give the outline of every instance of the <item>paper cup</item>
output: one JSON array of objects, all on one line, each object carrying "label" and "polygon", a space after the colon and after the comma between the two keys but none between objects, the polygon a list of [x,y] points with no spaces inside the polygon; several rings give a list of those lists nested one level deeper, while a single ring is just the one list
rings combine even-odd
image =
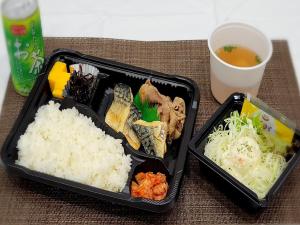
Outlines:
[{"label": "paper cup", "polygon": [[[249,93],[254,96],[257,96],[259,88],[267,62],[270,60],[273,51],[272,44],[269,38],[255,27],[241,23],[226,23],[219,26],[213,31],[208,40],[208,45],[210,52],[210,69],[211,89],[214,96],[221,104],[233,93],[236,92]],[[262,61],[260,64],[252,67],[239,67],[226,63],[217,56],[216,51],[227,45],[239,46],[248,48],[255,52],[260,57]]]}]

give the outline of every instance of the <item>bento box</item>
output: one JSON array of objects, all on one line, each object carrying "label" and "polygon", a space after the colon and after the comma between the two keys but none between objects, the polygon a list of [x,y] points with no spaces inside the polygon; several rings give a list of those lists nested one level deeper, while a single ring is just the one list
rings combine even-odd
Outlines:
[{"label": "bento box", "polygon": [[[174,205],[180,189],[188,148],[188,144],[191,139],[199,104],[199,90],[194,81],[184,77],[169,75],[91,56],[85,55],[68,49],[57,49],[46,59],[44,67],[2,148],[1,156],[8,172],[33,181],[85,195],[116,204],[124,205],[149,211],[161,213],[171,209]],[[185,104],[185,114],[174,128],[177,132],[172,140],[165,140],[170,131],[162,126],[166,124],[160,121],[148,122],[137,120],[132,125],[139,139],[137,149],[128,141],[128,137],[122,132],[128,124],[128,114],[132,109],[128,107],[127,100],[134,97],[145,82],[156,93],[170,104],[175,104],[173,100],[177,97]],[[83,142],[92,146],[91,135],[97,139],[105,138],[110,143],[114,143],[113,147],[98,144],[95,148],[100,148],[111,153],[118,150],[119,163],[113,165],[114,173],[110,172],[104,165],[111,163],[109,156],[101,161],[102,166],[91,162],[96,159],[81,152],[80,160],[83,168],[75,170],[78,174],[71,171],[65,174],[64,168],[56,167],[54,172],[64,172],[59,176],[55,176],[42,170],[46,167],[50,168],[52,163],[61,163],[61,156],[69,150],[67,144],[72,145],[73,157],[76,153],[74,149],[80,148]],[[31,135],[33,127],[40,126],[41,132],[40,136],[46,140],[50,138],[47,130],[43,130],[43,123],[39,124],[38,115],[43,113],[40,109],[44,109],[44,123],[58,132],[55,138],[60,135],[66,139],[53,143],[62,146],[59,153],[51,144],[55,156],[42,156],[42,150],[39,146],[39,139],[24,140],[21,144],[19,141],[27,135]],[[112,174],[110,178],[120,187],[116,192],[82,182],[85,171],[90,170],[90,165],[107,170],[107,174]],[[86,77],[69,81],[62,92],[60,82],[65,82],[65,77],[69,78],[75,67],[71,69],[69,65],[79,65],[81,74],[84,69],[98,70],[91,82],[93,87],[81,92],[75,86],[80,85],[90,79],[90,74]],[[57,118],[60,112],[65,112],[67,117],[71,113],[76,118],[80,118],[93,127],[88,132],[82,133],[74,139],[75,133],[85,126],[69,118],[69,125],[73,128],[60,133],[67,128],[61,124],[56,124],[55,119],[46,105],[56,110]],[[136,194],[142,192],[139,188],[149,174],[150,179],[146,182],[162,182],[164,189],[163,197],[153,192],[150,198],[132,196],[133,188],[136,190]],[[57,62],[67,66],[62,75],[57,78],[57,82],[51,78],[52,69]],[[36,159],[28,153],[22,152],[22,156],[19,156],[19,148],[25,145],[33,151]],[[127,179],[123,182],[123,186],[118,185],[120,173],[124,173],[123,168],[127,168],[126,173]],[[107,121],[119,120],[115,123],[123,123],[123,128],[114,129]],[[148,116],[155,110],[159,110],[156,106],[149,104]],[[35,163],[34,159],[39,160],[40,170],[31,169]],[[108,115],[114,104],[115,111],[109,120]],[[21,163],[21,158],[27,156],[27,166]],[[103,174],[98,176],[88,178],[101,181]],[[129,159],[130,167],[119,167],[123,163],[127,163]],[[156,139],[163,139],[166,143],[159,145]],[[150,132],[150,137],[143,136],[145,130]],[[155,137],[156,129],[163,130]],[[70,160],[69,165],[74,167],[74,161]],[[160,109],[167,113],[159,115],[169,115],[164,109]],[[158,153],[162,148],[164,153]],[[161,180],[156,177],[159,173]],[[88,64],[88,68],[81,68]],[[77,180],[76,175],[81,176]],[[127,116],[125,121],[125,111]],[[154,96],[149,94],[150,98]],[[52,159],[51,163],[48,158]]]},{"label": "bento box", "polygon": [[[241,115],[243,104],[247,96],[241,93],[235,93],[230,96],[198,132],[194,136],[189,145],[190,152],[199,160],[200,167],[211,181],[222,191],[227,195],[235,202],[239,205],[249,210],[254,211],[260,210],[267,207],[276,194],[283,185],[288,176],[299,162],[300,158],[300,131],[295,128],[292,140],[292,146],[284,157],[286,161],[286,163],[281,173],[274,182],[264,196],[259,197],[257,193],[252,188],[250,190],[251,182],[247,183],[248,187],[238,179],[234,176],[233,168],[228,168],[225,160],[221,161],[220,158],[212,158],[210,152],[206,154],[206,147],[210,141],[211,142],[210,138],[214,140],[215,136],[211,136],[211,133],[230,129],[231,124],[225,125],[224,119],[227,119],[233,116],[233,112],[237,112]],[[267,114],[279,118],[279,113],[271,110]],[[265,171],[259,171],[256,174],[263,176],[268,176],[268,173],[264,174]],[[235,155],[229,155],[229,156],[238,158],[242,164],[244,162],[242,157],[239,158]],[[241,150],[240,146],[236,146],[230,145],[231,148],[235,148]],[[228,169],[227,171],[215,162],[221,162],[223,167]],[[282,116],[282,121],[289,120]],[[250,167],[251,172],[256,170],[253,168]],[[264,182],[269,178],[267,177],[261,182]],[[248,174],[243,174],[244,177],[248,176]],[[236,168],[239,170],[243,170],[243,168]],[[221,143],[220,148],[224,147]],[[267,108],[265,104],[261,103]],[[241,173],[244,171],[237,171]],[[210,150],[208,147],[207,151]]]}]

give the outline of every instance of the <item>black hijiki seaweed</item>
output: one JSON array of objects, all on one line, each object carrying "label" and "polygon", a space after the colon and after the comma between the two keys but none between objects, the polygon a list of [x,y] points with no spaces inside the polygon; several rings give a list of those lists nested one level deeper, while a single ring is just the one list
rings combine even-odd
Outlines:
[{"label": "black hijiki seaweed", "polygon": [[74,70],[71,75],[70,79],[67,85],[66,84],[65,92],[67,96],[69,96],[73,97],[75,101],[84,104],[86,104],[90,102],[92,95],[92,94],[94,90],[97,77],[89,73],[89,74],[84,75],[82,72],[82,67],[83,66],[79,65],[79,71]]}]

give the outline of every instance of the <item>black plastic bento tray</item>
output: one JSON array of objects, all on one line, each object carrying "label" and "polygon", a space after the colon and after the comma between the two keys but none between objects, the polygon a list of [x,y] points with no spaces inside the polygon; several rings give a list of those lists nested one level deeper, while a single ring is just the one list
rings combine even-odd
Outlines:
[{"label": "black plastic bento tray", "polygon": [[[288,160],[288,165],[271,188],[265,198],[261,200],[258,198],[256,194],[228,173],[204,155],[204,150],[208,139],[208,135],[213,132],[214,128],[218,127],[220,124],[224,124],[224,119],[229,117],[231,112],[237,110],[240,114],[245,97],[243,93],[235,93],[230,96],[198,132],[194,136],[189,144],[189,150],[200,162],[201,167],[205,172],[208,178],[218,186],[221,190],[226,192],[235,202],[251,210],[259,210],[267,207],[270,202],[282,186],[284,182],[300,160],[300,148],[298,146],[294,154]],[[300,137],[299,129],[295,131],[294,141],[299,143]]]},{"label": "black plastic bento tray", "polygon": [[[169,75],[124,64],[91,56],[85,55],[75,51],[64,49],[58,49],[51,54],[46,60],[42,71],[36,82],[3,146],[1,153],[1,157],[8,172],[21,177],[62,189],[93,197],[113,203],[134,207],[153,212],[164,212],[171,209],[174,205],[179,192],[182,177],[188,149],[188,144],[191,138],[198,108],[199,102],[199,91],[195,82],[187,78],[173,75]],[[14,163],[18,156],[17,143],[20,137],[25,131],[30,123],[34,121],[34,117],[39,107],[48,103],[51,99],[61,103],[61,108],[77,108],[79,112],[89,117],[91,117],[96,126],[101,128],[108,134],[116,138],[120,138],[126,154],[131,154],[132,160],[132,167],[125,187],[122,192],[116,193],[38,172],[31,170]],[[155,87],[156,86],[161,93],[173,97],[178,96],[183,98],[186,103],[186,118],[183,131],[181,137],[172,143],[168,150],[164,159],[149,155],[142,152],[133,150],[122,133],[117,133],[113,130],[105,123],[104,118],[106,112],[112,101],[113,88],[116,83],[124,83],[129,85],[132,89],[133,94],[137,93],[138,89],[149,78]],[[47,78],[50,70],[56,61],[62,61],[68,64],[81,63],[86,63],[95,66],[100,70],[99,81],[91,101],[87,105],[79,104],[72,99],[67,97],[62,100],[55,99],[52,96]],[[139,198],[132,198],[130,194],[130,185],[134,175],[141,171],[146,172],[150,171],[155,172],[161,172],[166,174],[169,187],[166,199],[160,201],[156,201]]]}]

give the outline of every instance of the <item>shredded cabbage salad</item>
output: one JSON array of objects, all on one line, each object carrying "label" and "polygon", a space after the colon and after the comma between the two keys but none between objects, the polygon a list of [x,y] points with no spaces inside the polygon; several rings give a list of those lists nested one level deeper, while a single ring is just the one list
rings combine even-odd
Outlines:
[{"label": "shredded cabbage salad", "polygon": [[288,143],[286,143],[279,138],[268,132],[263,129],[263,125],[258,117],[249,118],[245,115],[240,115],[237,111],[231,113],[229,118],[225,119],[225,126],[221,125],[210,134],[208,138],[208,142],[205,147],[205,151],[204,155],[210,159],[223,169],[234,177],[250,189],[256,193],[259,199],[263,199],[282,172],[286,166],[285,156],[287,152]]}]

